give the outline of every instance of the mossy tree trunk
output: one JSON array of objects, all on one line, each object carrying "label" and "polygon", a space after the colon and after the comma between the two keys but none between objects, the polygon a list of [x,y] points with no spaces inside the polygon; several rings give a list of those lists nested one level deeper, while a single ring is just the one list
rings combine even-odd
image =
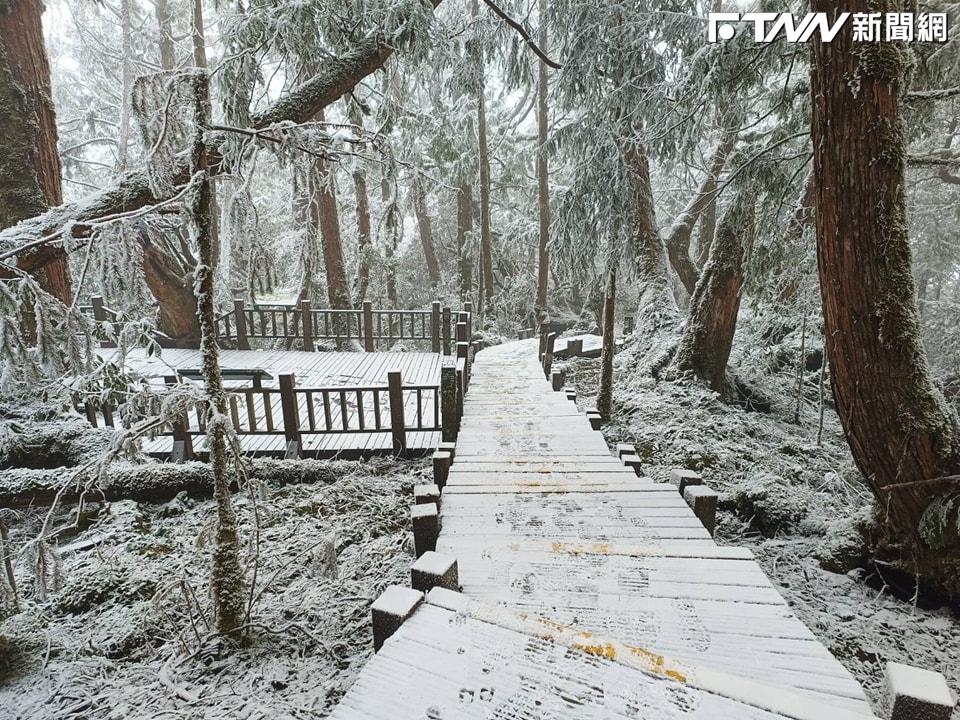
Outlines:
[{"label": "mossy tree trunk", "polygon": [[634,222],[633,243],[637,266],[638,297],[637,316],[637,329],[657,330],[661,327],[665,319],[675,320],[677,312],[670,287],[666,253],[660,237],[655,212],[648,159],[644,146],[638,146],[627,151],[626,158],[632,177],[634,197]]},{"label": "mossy tree trunk", "polygon": [[414,209],[418,224],[418,228],[426,266],[431,285],[435,288],[440,284],[441,280],[440,266],[437,257],[434,243],[432,225],[427,206],[426,193],[421,177],[417,174],[413,180],[411,193]]},{"label": "mossy tree trunk", "polygon": [[744,279],[744,260],[745,250],[754,230],[754,197],[748,192],[743,192],[735,198],[720,220],[709,257],[692,296],[689,318],[673,360],[673,372],[691,372],[712,389],[731,400],[733,392],[727,379],[726,368],[733,342]]},{"label": "mossy tree trunk", "polygon": [[713,156],[708,173],[692,198],[678,216],[670,228],[665,242],[669,259],[688,294],[693,294],[698,280],[699,272],[690,255],[691,236],[700,216],[716,198],[717,179],[725,166],[728,158],[736,143],[737,135],[733,132],[727,132],[721,140]]},{"label": "mossy tree trunk", "polygon": [[457,244],[460,284],[460,302],[470,301],[473,282],[472,263],[472,257],[468,245],[473,232],[473,188],[471,182],[464,178],[457,193]]},{"label": "mossy tree trunk", "polygon": [[613,402],[612,398],[613,390],[613,364],[615,352],[615,336],[614,332],[615,314],[616,279],[616,269],[615,260],[611,259],[607,277],[603,305],[602,328],[602,345],[599,384],[597,402],[597,410],[605,421],[611,417]]},{"label": "mossy tree trunk", "polygon": [[[881,519],[891,541],[906,543],[907,564],[958,596],[957,559],[949,561],[943,549],[958,543],[956,509],[945,496],[958,484],[943,478],[960,473],[960,422],[932,382],[921,343],[906,212],[906,136],[900,109],[900,97],[909,63],[908,49],[901,43],[854,43],[849,23],[831,43],[814,42],[812,74],[813,134],[818,264],[832,386],[838,412],[855,461],[871,485],[882,509]],[[814,12],[909,12],[911,4],[894,0],[813,0]]]},{"label": "mossy tree trunk", "polygon": [[[341,237],[339,214],[334,173],[324,158],[316,158],[313,163],[313,171],[310,175],[308,183],[310,187],[311,207],[315,207],[319,226],[329,304],[331,308],[345,310],[353,308],[349,285],[346,274]],[[315,119],[324,122],[324,113],[320,111]]]},{"label": "mossy tree trunk", "polygon": [[[360,307],[366,298],[369,282],[369,266],[368,255],[370,251],[371,231],[371,224],[369,202],[369,195],[366,172],[361,165],[357,164],[352,173],[352,177],[356,202],[357,240],[357,258],[356,273],[354,279],[353,295],[355,307]],[[348,100],[348,115],[351,121],[357,127],[356,134],[361,134],[363,127],[363,119],[357,103]]]},{"label": "mossy tree trunk", "polygon": [[[192,211],[199,254],[195,285],[201,342],[202,371],[207,395],[207,437],[217,513],[216,538],[210,575],[210,587],[216,627],[220,633],[232,633],[243,623],[245,608],[245,580],[240,561],[239,533],[230,490],[230,468],[227,453],[227,434],[230,429],[226,394],[223,385],[216,339],[214,286],[214,250],[212,232],[210,178],[205,176],[194,199]],[[190,160],[194,172],[207,172],[208,159],[202,126],[209,122],[210,110],[206,72],[196,71],[194,78],[196,97],[195,115],[197,126]]]},{"label": "mossy tree trunk", "polygon": [[[42,30],[43,5],[41,0],[16,0],[0,4],[0,128],[4,129],[0,135],[0,230],[42,213],[48,208],[62,204],[61,167],[57,144],[57,130],[51,90],[50,72]],[[73,294],[67,257],[61,248],[44,265],[34,268],[19,261],[20,266],[34,273],[43,288],[66,304],[71,304]]]},{"label": "mossy tree trunk", "polygon": [[[546,63],[541,59],[538,65],[537,106],[538,139],[537,158],[538,204],[539,233],[538,238],[538,268],[537,297],[535,311],[539,317],[546,313],[549,272],[549,231],[551,214],[549,192],[549,171],[546,146],[548,139],[548,73]],[[540,29],[539,44],[545,54],[547,51],[547,0],[539,0],[538,5]]]},{"label": "mossy tree trunk", "polygon": [[[477,116],[480,211],[480,262],[482,293],[479,305],[483,309],[493,297],[494,285],[492,250],[491,205],[491,184],[484,77],[485,67],[483,48],[478,38],[473,38],[470,45],[470,53],[474,68]],[[475,23],[479,13],[479,0],[472,0],[472,13]]]}]

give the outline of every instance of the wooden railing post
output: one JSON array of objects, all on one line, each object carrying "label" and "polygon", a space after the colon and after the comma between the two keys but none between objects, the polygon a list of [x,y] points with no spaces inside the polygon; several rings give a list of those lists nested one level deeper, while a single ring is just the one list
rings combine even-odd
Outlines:
[{"label": "wooden railing post", "polygon": [[245,310],[245,301],[242,299],[234,299],[234,315],[237,339],[237,348],[240,350],[249,350],[250,348],[247,333],[247,328]]},{"label": "wooden railing post", "polygon": [[303,340],[303,349],[307,351],[315,351],[316,347],[313,339],[312,316],[311,304],[309,300],[302,300],[300,304],[301,314],[301,324]]},{"label": "wooden railing post", "polygon": [[295,374],[279,374],[279,385],[285,442],[285,459],[295,459],[301,457],[301,439],[299,427],[299,412],[295,389]]},{"label": "wooden railing post", "polygon": [[470,377],[470,347],[468,342],[458,342],[456,347],[457,349],[457,359],[463,361],[463,375],[461,383],[461,389],[463,394],[467,393]]},{"label": "wooden railing post", "polygon": [[456,363],[452,360],[444,360],[441,370],[441,384],[440,388],[441,400],[442,442],[454,442],[458,436],[460,421],[457,409],[457,374]]},{"label": "wooden railing post", "polygon": [[458,313],[458,322],[456,327],[457,357],[464,359],[464,392],[468,388],[470,379],[471,361],[469,328],[468,323],[469,314],[465,312]]},{"label": "wooden railing post", "polygon": [[447,356],[451,355],[451,311],[449,307],[444,307],[442,311],[442,336],[443,354]]},{"label": "wooden railing post", "polygon": [[406,439],[404,406],[402,382],[402,376],[400,371],[390,371],[388,375],[388,388],[391,417],[391,426],[393,441],[393,448],[395,453],[400,453],[406,450]]},{"label": "wooden railing post", "polygon": [[624,318],[624,326],[623,330],[625,335],[629,335],[633,333],[634,329],[634,316],[630,315],[626,315]]},{"label": "wooden railing post", "polygon": [[431,308],[431,352],[438,354],[441,352],[441,333],[440,329],[441,315],[441,303],[438,301],[433,301]]},{"label": "wooden railing post", "polygon": [[538,360],[542,362],[546,350],[547,338],[548,333],[541,330],[539,335],[539,339]]},{"label": "wooden railing post", "polygon": [[374,352],[373,322],[373,316],[372,303],[364,300],[362,308],[363,341],[364,345],[365,352]]},{"label": "wooden railing post", "polygon": [[[99,324],[107,321],[107,315],[102,296],[98,295],[90,296],[95,321]],[[100,343],[101,348],[107,348],[112,347],[115,345],[107,340],[101,340]]]},{"label": "wooden railing post", "polygon": [[[186,411],[172,421],[173,448],[170,457],[170,461],[176,463],[180,463],[191,460],[195,458],[192,442],[192,437],[189,432],[188,417]],[[165,376],[164,381],[168,388],[177,385],[177,378],[174,376]]]},{"label": "wooden railing post", "polygon": [[546,337],[546,345],[543,358],[543,368],[546,379],[549,379],[551,374],[555,341],[557,336],[557,333],[549,333]]},{"label": "wooden railing post", "polygon": [[473,303],[468,301],[469,302],[464,302],[464,312],[466,313],[467,317],[468,339],[472,339],[473,331],[472,321],[473,319]]}]

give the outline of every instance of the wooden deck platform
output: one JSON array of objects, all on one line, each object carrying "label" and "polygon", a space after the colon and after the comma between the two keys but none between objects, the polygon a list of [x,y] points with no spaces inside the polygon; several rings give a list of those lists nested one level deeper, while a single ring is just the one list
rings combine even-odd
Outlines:
[{"label": "wooden deck platform", "polygon": [[453,465],[441,497],[441,528],[436,551],[457,560],[462,594],[436,587],[369,662],[333,714],[334,720],[494,718],[521,720],[574,718],[855,720],[874,717],[859,684],[796,617],[746,549],[718,546],[672,485],[654,483],[625,468],[563,393],[552,393],[537,362],[535,339],[487,349],[477,355]]},{"label": "wooden deck platform", "polygon": [[[386,386],[388,372],[400,371],[405,385],[439,385],[443,356],[435,353],[262,351],[220,350],[221,368],[233,370],[263,370],[270,376],[262,380],[264,388],[276,388],[280,374],[294,373],[298,387],[318,387]],[[390,432],[351,432],[324,434],[304,434],[302,454],[314,457],[353,457],[392,452],[392,438]],[[164,349],[160,357],[147,356],[141,349],[128,353],[125,368],[161,387],[164,377],[174,375],[176,371],[197,370],[201,365],[200,351],[195,349]],[[282,433],[240,435],[241,448],[250,455],[284,456],[285,440]],[[409,427],[415,426],[418,414],[427,418],[434,414],[434,396],[423,394],[418,405],[416,394],[410,393],[405,396],[405,416]],[[407,449],[410,454],[422,454],[440,443],[440,432],[410,430],[407,435]],[[352,394],[334,399],[331,414],[335,423],[342,424],[340,401],[343,405],[349,426],[354,426],[358,410],[356,398]],[[167,457],[173,448],[173,437],[165,435],[144,442],[144,453],[158,457]],[[387,425],[389,419],[389,408],[385,406],[374,408],[368,395],[364,400],[364,409],[368,418],[376,411]],[[270,395],[271,416],[282,431],[282,414],[279,395]],[[256,396],[254,412],[257,424],[263,426],[267,414],[262,396]],[[202,456],[207,451],[203,435],[194,438],[194,451]],[[116,359],[116,349],[101,349],[97,352],[105,359]],[[227,388],[251,385],[249,379],[240,381],[224,381]],[[241,424],[247,422],[240,411]]]}]

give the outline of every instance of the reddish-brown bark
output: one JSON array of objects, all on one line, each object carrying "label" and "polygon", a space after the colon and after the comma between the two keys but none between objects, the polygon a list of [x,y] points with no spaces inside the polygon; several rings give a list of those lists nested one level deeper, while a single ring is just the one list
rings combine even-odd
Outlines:
[{"label": "reddish-brown bark", "polygon": [[[920,339],[906,212],[905,156],[906,144],[900,110],[900,96],[909,62],[908,50],[901,43],[853,43],[849,23],[831,43],[814,42],[812,67],[813,135],[818,262],[829,362],[836,406],[855,461],[872,486],[882,509],[882,520],[891,535],[913,540],[920,570],[958,590],[955,572],[938,563],[938,551],[951,535],[956,544],[956,529],[926,526],[918,531],[926,510],[943,495],[950,482],[937,479],[960,472],[960,431],[957,418],[931,380]],[[867,0],[813,0],[813,10],[829,13],[909,10],[907,3],[887,0],[878,4]]]}]

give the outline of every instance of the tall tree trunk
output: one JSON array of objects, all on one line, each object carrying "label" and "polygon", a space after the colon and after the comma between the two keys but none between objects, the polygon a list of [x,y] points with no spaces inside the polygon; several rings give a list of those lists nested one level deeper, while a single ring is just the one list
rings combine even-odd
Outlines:
[{"label": "tall tree trunk", "polygon": [[[900,112],[900,95],[909,63],[908,51],[902,43],[853,43],[849,23],[831,43],[814,42],[812,75],[814,171],[816,178],[816,221],[818,261],[831,379],[837,409],[855,461],[878,496],[883,525],[893,539],[907,540],[915,554],[918,573],[941,583],[957,597],[960,593],[956,561],[944,559],[943,547],[957,544],[956,512],[946,506],[943,495],[957,483],[938,479],[960,473],[960,421],[932,382],[921,343],[906,212],[906,136]],[[878,4],[866,0],[813,0],[814,12],[908,12],[909,3],[887,0]]]},{"label": "tall tree trunk", "polygon": [[386,271],[386,289],[389,306],[393,309],[398,309],[395,257],[398,241],[398,236],[400,227],[399,208],[393,183],[391,182],[393,169],[388,170],[384,168],[384,174],[381,178],[381,197],[386,209],[385,228],[386,236],[384,248]]},{"label": "tall tree trunk", "polygon": [[720,221],[709,258],[691,299],[690,315],[673,361],[674,372],[690,372],[727,399],[733,399],[733,392],[727,380],[726,369],[734,337],[744,278],[744,253],[754,231],[754,198],[745,191],[734,199]]},{"label": "tall tree trunk", "polygon": [[609,420],[612,413],[613,373],[613,363],[615,352],[615,337],[614,333],[615,313],[616,278],[616,268],[612,259],[608,275],[603,305],[602,344],[599,384],[597,402],[597,410],[604,420]]},{"label": "tall tree trunk", "polygon": [[[471,47],[478,85],[476,89],[478,136],[479,173],[480,193],[480,257],[484,305],[492,299],[494,288],[492,253],[491,209],[490,205],[491,185],[485,97],[484,67],[485,63],[483,49],[478,39],[474,38]],[[479,14],[479,0],[473,0],[473,18],[477,18]]]},{"label": "tall tree trunk", "polygon": [[[240,563],[240,544],[236,517],[232,504],[227,453],[227,434],[229,427],[229,415],[219,362],[219,352],[216,340],[214,282],[214,251],[211,233],[211,190],[209,178],[205,176],[195,197],[192,212],[196,228],[199,257],[196,275],[197,313],[201,336],[202,369],[207,397],[207,436],[217,512],[216,543],[213,551],[210,582],[216,628],[221,633],[232,633],[242,624],[245,610],[245,579]],[[210,111],[206,73],[198,72],[195,81],[197,121],[209,122]],[[198,126],[192,148],[192,170],[206,174],[208,159],[202,132]]]},{"label": "tall tree trunk", "polygon": [[655,331],[661,327],[665,318],[676,319],[676,308],[671,291],[666,255],[657,224],[648,161],[644,146],[627,150],[626,159],[633,176],[635,217],[633,238],[638,280],[637,333],[642,328]]},{"label": "tall tree trunk", "polygon": [[434,245],[432,226],[427,206],[425,189],[421,178],[418,173],[412,180],[412,198],[415,214],[417,219],[419,232],[429,278],[432,286],[437,287],[441,281],[441,272]]},{"label": "tall tree trunk", "polygon": [[[16,0],[0,6],[0,127],[4,128],[0,136],[0,229],[8,227],[62,203],[61,168],[57,145],[57,130],[51,91],[50,72],[42,30],[42,0]],[[67,257],[61,248],[41,270],[28,269],[35,274],[42,287],[65,304],[72,303],[72,288]]]},{"label": "tall tree trunk", "polygon": [[131,5],[131,0],[121,0],[120,5],[122,66],[121,74],[122,80],[121,102],[118,139],[118,154],[116,168],[117,174],[122,174],[127,170],[131,125],[131,106],[132,88],[134,79]]},{"label": "tall tree trunk", "polygon": [[158,36],[159,58],[161,70],[168,71],[173,70],[176,63],[174,42],[172,32],[172,21],[169,0],[155,0],[155,12],[158,28]]},{"label": "tall tree trunk", "polygon": [[[535,310],[539,317],[546,314],[549,273],[549,256],[548,252],[550,216],[548,161],[546,147],[548,139],[548,77],[547,66],[541,58],[539,63],[537,93],[538,146],[537,155],[538,203],[539,224],[537,297]],[[545,54],[547,51],[547,0],[539,0],[538,4],[540,28],[539,44]]]},{"label": "tall tree trunk", "polygon": [[[310,192],[312,202],[317,204],[328,297],[330,307],[336,309],[352,309],[353,305],[346,273],[343,252],[334,174],[324,158],[316,158],[313,162],[313,171],[310,178],[312,184]],[[321,110],[316,119],[320,122],[324,122],[324,114]]]},{"label": "tall tree trunk", "polygon": [[710,249],[716,230],[718,203],[715,195],[717,188],[717,178],[712,178],[707,192],[713,196],[709,203],[702,213],[698,224],[696,250],[696,262],[698,267],[703,268],[708,260]]},{"label": "tall tree trunk", "polygon": [[690,242],[692,233],[700,215],[715,198],[716,182],[736,142],[737,136],[736,132],[727,132],[721,140],[714,154],[707,176],[687,205],[675,220],[668,233],[665,243],[669,259],[688,294],[693,294],[697,283],[699,273],[690,256]]},{"label": "tall tree trunk", "polygon": [[200,337],[200,330],[197,318],[197,307],[193,284],[193,273],[185,273],[171,255],[154,244],[145,230],[138,233],[143,255],[144,277],[149,290],[158,303],[159,308],[158,329],[170,338],[170,345],[181,347],[195,347]]},{"label": "tall tree trunk", "polygon": [[[365,170],[357,164],[352,173],[356,203],[357,237],[357,266],[353,294],[355,306],[360,307],[366,298],[369,282],[369,268],[368,255],[370,251],[371,229],[369,202],[369,195]],[[363,118],[356,103],[348,101],[348,115],[352,123],[357,127],[356,133],[359,137],[363,127]]]},{"label": "tall tree trunk", "polygon": [[[192,0],[192,10],[191,33],[194,66],[203,70],[208,71],[208,61],[206,49],[205,30],[203,12],[203,0]],[[211,235],[213,247],[214,268],[218,267],[221,253],[220,234],[220,211],[217,196],[217,181],[211,178]]]},{"label": "tall tree trunk", "polygon": [[[784,234],[783,243],[784,247],[790,247],[800,242],[806,228],[814,224],[815,212],[815,177],[812,169],[805,180],[803,192],[794,209],[793,215]],[[788,303],[793,300],[799,289],[800,278],[795,275],[782,289],[778,295],[780,303]]]},{"label": "tall tree trunk", "polygon": [[472,271],[473,267],[468,244],[473,232],[473,186],[469,180],[463,179],[457,194],[457,247],[460,282],[460,302],[468,301],[472,294],[473,275]]}]

